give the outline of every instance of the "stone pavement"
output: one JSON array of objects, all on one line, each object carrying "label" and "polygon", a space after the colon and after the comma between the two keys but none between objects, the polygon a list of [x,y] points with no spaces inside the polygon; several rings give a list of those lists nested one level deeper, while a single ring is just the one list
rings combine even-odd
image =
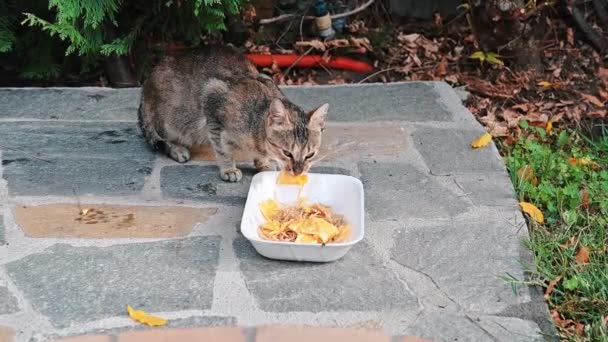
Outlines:
[{"label": "stone pavement", "polygon": [[[291,263],[262,259],[239,233],[239,222],[252,172],[249,168],[240,184],[222,183],[206,148],[195,154],[197,159],[182,166],[149,150],[140,137],[136,124],[139,89],[112,90],[100,88],[0,89],[0,294],[0,338],[13,334],[16,341],[41,341],[89,334],[119,337],[127,331],[145,329],[127,317],[126,304],[169,319],[168,328],[205,327],[251,327],[280,324],[379,330],[394,337],[415,336],[441,341],[532,341],[551,331],[546,306],[535,288],[517,287],[517,294],[500,276],[525,277],[521,264],[531,257],[520,241],[528,234],[504,166],[495,146],[473,151],[469,143],[483,131],[448,84],[416,82],[403,84],[285,88],[286,95],[307,109],[324,101],[331,102],[329,127],[325,136],[325,152],[330,154],[314,171],[354,175],[363,181],[366,195],[366,237],[341,260],[327,264]],[[79,215],[82,209],[94,209],[84,217]]]}]

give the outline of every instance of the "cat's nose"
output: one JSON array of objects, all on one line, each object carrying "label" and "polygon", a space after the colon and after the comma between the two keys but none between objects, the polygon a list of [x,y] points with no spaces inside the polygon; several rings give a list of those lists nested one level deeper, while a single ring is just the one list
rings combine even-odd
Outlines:
[{"label": "cat's nose", "polygon": [[295,176],[297,176],[303,173],[304,169],[304,166],[302,162],[295,162],[292,171]]}]

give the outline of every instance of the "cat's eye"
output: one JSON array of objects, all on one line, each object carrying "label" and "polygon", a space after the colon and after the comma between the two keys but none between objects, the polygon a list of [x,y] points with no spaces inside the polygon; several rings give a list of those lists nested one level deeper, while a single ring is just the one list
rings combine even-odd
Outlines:
[{"label": "cat's eye", "polygon": [[285,150],[282,151],[285,156],[289,158],[292,158],[293,157],[291,153],[289,151]]},{"label": "cat's eye", "polygon": [[305,156],[305,159],[310,159],[314,157],[315,153],[316,152],[313,152]]}]

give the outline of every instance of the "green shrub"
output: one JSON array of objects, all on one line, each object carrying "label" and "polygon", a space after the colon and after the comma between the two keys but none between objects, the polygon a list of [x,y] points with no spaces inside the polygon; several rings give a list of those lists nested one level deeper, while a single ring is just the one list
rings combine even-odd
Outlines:
[{"label": "green shrub", "polygon": [[[225,18],[227,14],[237,14],[244,0],[67,0],[38,1],[34,0],[0,0],[0,58],[6,59],[8,54],[13,54],[12,58],[18,62],[22,77],[31,78],[46,78],[56,76],[65,66],[65,58],[56,52],[61,52],[64,56],[76,55],[82,70],[96,64],[103,56],[118,55],[128,55],[135,47],[145,52],[164,42],[171,41],[191,46],[198,45],[203,34],[219,32],[226,29]],[[52,46],[40,47],[45,44]]]}]

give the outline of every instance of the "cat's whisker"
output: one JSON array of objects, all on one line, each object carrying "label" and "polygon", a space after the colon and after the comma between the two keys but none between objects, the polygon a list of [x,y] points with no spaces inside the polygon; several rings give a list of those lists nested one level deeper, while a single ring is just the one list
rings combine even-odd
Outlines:
[{"label": "cat's whisker", "polygon": [[333,147],[328,147],[328,151],[324,154],[318,157],[315,162],[319,162],[323,160],[328,157],[332,156],[339,152],[340,152],[349,147],[360,144],[358,143],[360,142],[352,141],[347,143],[336,145],[331,146]]}]

